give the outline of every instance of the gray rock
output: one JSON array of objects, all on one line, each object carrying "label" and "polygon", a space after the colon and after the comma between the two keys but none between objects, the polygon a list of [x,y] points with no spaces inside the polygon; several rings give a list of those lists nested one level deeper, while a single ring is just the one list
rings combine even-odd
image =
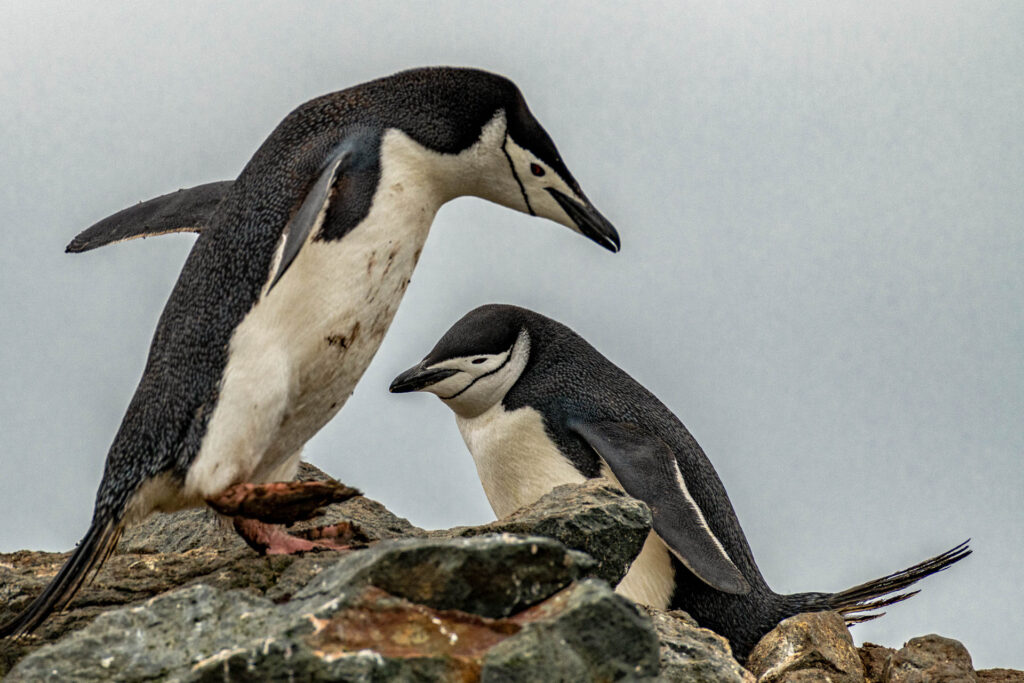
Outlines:
[{"label": "gray rock", "polygon": [[660,641],[660,680],[665,682],[696,683],[754,683],[756,678],[733,658],[728,640],[708,629],[700,628],[689,615],[681,611],[664,611],[646,607],[645,610],[651,619]]},{"label": "gray rock", "polygon": [[890,657],[883,677],[885,683],[963,683],[978,681],[970,655],[964,646],[958,641],[933,634],[911,639],[905,646]]},{"label": "gray rock", "polygon": [[867,642],[865,642],[858,650],[859,655],[863,664],[867,683],[882,683],[885,675],[885,669],[891,656],[895,653],[894,649]]},{"label": "gray rock", "polygon": [[599,562],[595,575],[614,586],[622,578],[641,549],[651,527],[651,515],[646,505],[605,482],[597,479],[582,483],[557,487],[533,504],[517,511],[504,519],[480,527],[460,527],[430,533],[442,537],[466,537],[489,533],[506,533],[539,535],[557,539],[569,548],[585,552]]},{"label": "gray rock", "polygon": [[181,553],[198,549],[221,551],[243,550],[248,547],[225,520],[220,519],[210,508],[199,508],[170,513],[154,513],[144,521],[125,530],[116,550],[120,554]]},{"label": "gray rock", "polygon": [[584,554],[566,549],[561,543],[546,537],[490,534],[473,538],[441,539],[406,539],[387,541],[363,551],[354,552],[321,574],[295,596],[299,601],[318,594],[331,595],[341,587],[368,584],[403,598],[438,609],[456,609],[493,618],[510,615],[543,600],[594,569],[594,561]]},{"label": "gray rock", "polygon": [[520,632],[494,646],[484,657],[481,679],[484,683],[533,683],[537,681],[576,681],[655,680],[659,671],[658,640],[651,623],[632,602],[614,593],[605,582],[589,580],[577,584],[518,616],[516,621],[525,624]]},{"label": "gray rock", "polygon": [[[555,598],[517,620],[497,620],[449,609],[458,607],[492,615],[512,614],[551,596],[594,568],[593,560],[548,538],[491,535],[467,539],[411,539],[387,541],[369,549],[338,556],[334,565],[316,574],[314,579],[284,604],[236,590],[224,591],[203,584],[166,593],[141,604],[104,613],[86,627],[24,657],[10,673],[10,680],[223,680],[226,671],[232,680],[322,679],[381,680],[388,677],[457,680],[473,668],[490,647],[538,621],[568,618],[559,629],[580,628],[580,614],[592,614],[604,635],[623,629],[623,642],[633,649],[637,640],[636,609],[601,583],[587,589],[587,596],[603,590],[603,599]],[[603,671],[617,670],[618,648],[599,653],[586,630],[573,639],[571,653],[585,652],[588,666]],[[607,614],[591,604],[605,603]],[[623,617],[623,605],[633,618]]]},{"label": "gray rock", "polygon": [[[335,552],[310,553],[300,557],[259,557],[213,514],[203,509],[167,515],[155,515],[127,532],[117,551],[66,610],[49,618],[33,637],[15,641],[0,641],[0,677],[29,652],[89,623],[98,614],[120,606],[138,604],[168,590],[201,583],[224,589],[239,588],[281,603],[288,600],[323,569],[343,557]],[[505,522],[472,529],[461,528],[453,533],[461,538],[507,529],[527,531],[535,528],[566,539],[605,558],[597,574],[615,581],[639,548],[638,542],[649,520],[646,507],[615,490],[592,484],[558,490],[538,502],[534,513],[527,508]],[[24,551],[0,556],[0,622],[13,617],[39,593],[69,555]],[[369,542],[402,536],[420,537],[426,533],[368,498],[360,497],[327,508],[325,515],[296,528],[351,520]],[[330,477],[303,463],[300,477],[324,480]],[[616,533],[618,523],[625,524],[623,534]],[[432,532],[438,538],[451,532]]]},{"label": "gray rock", "polygon": [[1024,683],[1024,671],[1014,670],[1002,668],[994,668],[976,671],[978,683]]},{"label": "gray rock", "polygon": [[657,643],[650,625],[629,602],[616,595],[602,582],[589,581],[572,585],[546,601],[511,618],[491,619],[455,611],[438,611],[405,601],[370,587],[355,597],[325,604],[317,616],[307,615],[311,629],[295,628],[287,638],[269,637],[253,647],[225,650],[192,666],[185,681],[318,680],[375,681],[393,680],[450,681],[527,681],[652,680],[657,673]]},{"label": "gray rock", "polygon": [[163,595],[135,607],[110,611],[100,615],[87,627],[56,643],[40,649],[24,658],[8,675],[7,681],[29,681],[48,680],[89,681],[163,679],[175,680],[201,659],[237,647],[238,642],[257,639],[267,632],[268,611],[274,606],[267,600],[236,591],[224,592],[202,584]]},{"label": "gray rock", "polygon": [[[651,525],[648,508],[601,481],[560,488],[506,519],[480,527],[424,532],[365,497],[328,507],[324,515],[297,528],[348,521],[356,525],[371,547],[347,553],[326,552],[287,557],[258,557],[212,514],[202,511],[154,516],[127,534],[117,552],[66,611],[50,618],[34,637],[0,641],[0,677],[19,661],[9,680],[136,680],[205,681],[326,680],[514,681],[537,680],[722,681],[751,683],[754,677],[731,658],[726,640],[696,625],[685,613],[636,608],[600,581],[580,580],[594,574],[616,583],[641,547]],[[751,665],[768,681],[859,681],[848,633],[836,614],[794,616],[766,637],[751,656]],[[933,636],[913,640],[899,651],[868,644],[858,652],[868,683],[947,681],[1024,681],[1024,673],[1005,669],[972,673],[969,655],[958,642]],[[12,617],[46,584],[68,555],[22,551],[0,556],[0,621]],[[304,478],[328,479],[327,475],[303,465]],[[600,564],[551,538],[597,556]],[[530,534],[526,539],[494,532]]]},{"label": "gray rock", "polygon": [[[312,554],[306,557],[281,557],[261,558],[246,548],[233,551],[197,549],[185,553],[115,554],[65,611],[52,615],[32,636],[17,640],[0,640],[0,676],[24,654],[42,644],[55,641],[68,632],[83,627],[99,614],[116,607],[140,603],[166,591],[200,583],[223,589],[240,588],[258,596],[275,586],[278,576],[292,565],[328,561],[341,557],[338,553]],[[37,594],[66,560],[67,554],[45,553],[18,553],[2,557],[0,562],[12,564],[12,569],[0,568],[0,584],[9,595],[0,599],[0,622],[13,617]]]},{"label": "gray rock", "polygon": [[842,616],[834,611],[799,614],[784,620],[774,629],[764,636],[751,652],[747,661],[747,667],[761,683],[798,683],[827,680],[833,683],[865,683],[864,668]]},{"label": "gray rock", "polygon": [[184,679],[191,681],[284,681],[307,680],[382,681],[387,680],[458,681],[475,679],[480,667],[479,658],[488,648],[521,628],[509,620],[492,620],[462,612],[433,610],[390,595],[373,587],[365,587],[353,595],[350,591],[334,599],[309,606],[319,615],[294,613],[291,630],[276,631],[261,641],[221,652],[193,666]]}]

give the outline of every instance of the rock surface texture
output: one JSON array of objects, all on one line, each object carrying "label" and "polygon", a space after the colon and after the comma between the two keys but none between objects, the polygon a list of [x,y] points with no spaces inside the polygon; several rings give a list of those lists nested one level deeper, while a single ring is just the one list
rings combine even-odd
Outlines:
[{"label": "rock surface texture", "polygon": [[833,611],[795,615],[783,621],[763,638],[749,655],[747,665],[760,681],[767,683],[790,683],[820,681],[824,675],[834,683],[863,683],[865,679],[864,668],[842,616]]},{"label": "rock surface texture", "polygon": [[[33,637],[0,642],[0,674],[10,681],[286,681],[671,681],[736,683],[818,681],[881,683],[964,681],[1024,683],[1024,673],[1002,669],[974,672],[968,651],[959,642],[932,635],[914,639],[898,650],[867,644],[858,651],[838,614],[799,615],[783,622],[757,646],[744,669],[732,656],[727,640],[697,625],[686,613],[641,608],[611,591],[643,544],[651,524],[646,506],[599,482],[560,488],[506,519],[483,526],[424,532],[370,499],[358,498],[328,508],[314,525],[351,521],[357,532],[352,551],[260,558],[210,512],[198,511],[155,516],[125,534],[116,553],[64,613],[52,617]],[[0,621],[21,609],[59,568],[68,555],[24,551],[0,556]],[[326,476],[304,465],[306,479]]]}]

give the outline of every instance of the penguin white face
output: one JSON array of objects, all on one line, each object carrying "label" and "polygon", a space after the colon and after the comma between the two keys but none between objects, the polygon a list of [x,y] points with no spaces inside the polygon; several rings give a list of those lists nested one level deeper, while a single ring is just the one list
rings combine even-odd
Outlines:
[{"label": "penguin white face", "polygon": [[425,391],[435,394],[459,416],[469,418],[479,415],[502,400],[519,378],[525,368],[529,357],[530,339],[526,330],[522,328],[510,348],[500,352],[463,355],[431,361],[427,359],[398,376],[391,384],[390,391],[396,393],[415,391]]},{"label": "penguin white face", "polygon": [[547,218],[570,228],[613,252],[617,252],[620,247],[618,232],[588,200],[563,162],[551,139],[521,101],[511,112],[498,109],[488,123],[482,127],[476,144],[459,155],[461,162],[454,174],[448,192],[451,198],[468,193],[528,214]]},{"label": "penguin white face", "polygon": [[507,205],[533,215],[547,218],[568,227],[614,252],[619,251],[620,243],[616,230],[579,190],[574,179],[562,177],[552,164],[545,161],[536,154],[519,144],[508,134],[503,141],[502,149],[521,196],[511,202],[502,202]]}]

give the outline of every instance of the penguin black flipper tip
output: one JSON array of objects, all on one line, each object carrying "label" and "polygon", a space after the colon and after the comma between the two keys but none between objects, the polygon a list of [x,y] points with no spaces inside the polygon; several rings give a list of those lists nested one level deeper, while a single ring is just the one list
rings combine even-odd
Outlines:
[{"label": "penguin black flipper tip", "polygon": [[77,235],[65,248],[65,253],[80,253],[100,247],[133,239],[182,232],[200,232],[208,225],[211,216],[232,185],[234,181],[220,181],[175,191],[131,206],[101,220]]}]

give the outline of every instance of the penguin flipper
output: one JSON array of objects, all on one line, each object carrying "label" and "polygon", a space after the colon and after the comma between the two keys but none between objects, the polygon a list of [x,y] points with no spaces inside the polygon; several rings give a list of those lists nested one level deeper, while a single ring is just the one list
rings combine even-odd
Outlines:
[{"label": "penguin flipper", "polygon": [[208,223],[210,217],[232,185],[234,181],[220,181],[183,189],[139,203],[105,218],[78,234],[66,247],[67,253],[79,253],[110,244],[138,238],[178,232],[200,232]]},{"label": "penguin flipper", "polygon": [[345,138],[332,150],[315,181],[292,216],[285,228],[285,240],[279,264],[268,288],[268,293],[274,287],[295,259],[311,232],[322,224],[332,202],[338,199],[335,187],[341,177],[346,173],[365,134],[360,131]]},{"label": "penguin flipper", "polygon": [[671,448],[663,440],[634,424],[622,422],[590,422],[575,420],[569,425],[607,464],[628,494],[645,502],[652,511],[654,529],[676,557],[699,578],[715,589],[729,594],[747,594],[752,588],[730,558],[708,525],[699,507],[690,495]]}]

